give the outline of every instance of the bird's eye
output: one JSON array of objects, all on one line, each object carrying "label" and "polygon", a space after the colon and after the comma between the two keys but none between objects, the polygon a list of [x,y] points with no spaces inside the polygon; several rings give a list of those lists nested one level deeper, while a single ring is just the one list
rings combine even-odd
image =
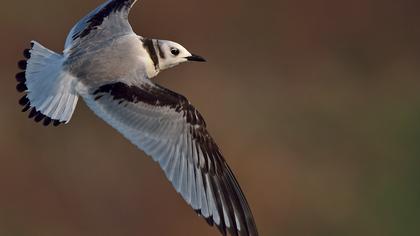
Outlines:
[{"label": "bird's eye", "polygon": [[179,49],[175,48],[171,48],[171,53],[176,56],[180,53]]}]

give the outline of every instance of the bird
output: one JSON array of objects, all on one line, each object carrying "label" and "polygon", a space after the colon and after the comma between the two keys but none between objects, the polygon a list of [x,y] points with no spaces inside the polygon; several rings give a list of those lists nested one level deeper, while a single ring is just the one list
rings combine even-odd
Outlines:
[{"label": "bird", "polygon": [[175,189],[197,214],[205,219],[209,225],[217,227],[222,235],[257,236],[258,232],[250,207],[232,171],[214,140],[208,131],[206,123],[202,116],[186,97],[155,83],[153,79],[162,71],[189,61],[204,62],[204,58],[190,52],[178,43],[167,40],[153,39],[137,35],[133,30],[128,20],[129,12],[138,0],[108,0],[89,13],[74,25],[66,38],[63,53],[57,53],[32,40],[29,47],[23,51],[24,60],[17,62],[21,72],[16,74],[17,84],[16,89],[25,95],[18,101],[23,107],[23,112],[29,112],[29,118],[46,126],[58,126],[69,122],[73,114],[79,98],[82,98],[91,110],[159,164],[161,168]]}]

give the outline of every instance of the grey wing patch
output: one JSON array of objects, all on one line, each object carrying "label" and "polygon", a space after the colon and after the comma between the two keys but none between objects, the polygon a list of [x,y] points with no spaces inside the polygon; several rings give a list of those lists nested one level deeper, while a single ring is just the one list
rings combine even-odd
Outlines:
[{"label": "grey wing patch", "polygon": [[[216,225],[224,236],[228,232],[232,235],[259,235],[250,209],[246,199],[238,183],[216,144],[207,130],[204,120],[200,114],[188,101],[185,97],[153,83],[144,83],[138,86],[126,84],[122,82],[103,85],[92,92],[94,102],[101,105],[100,112],[113,111],[112,115],[108,113],[104,119],[120,131],[127,138],[158,162],[175,188],[195,211],[204,218],[211,225]],[[111,115],[115,117],[112,121]]]},{"label": "grey wing patch", "polygon": [[65,48],[67,48],[75,41],[83,38],[90,34],[94,30],[101,26],[106,18],[112,17],[114,15],[119,18],[118,20],[122,27],[118,26],[117,22],[115,22],[118,29],[122,31],[131,31],[131,27],[128,22],[128,17],[129,11],[134,4],[138,0],[109,0],[98,7],[83,18],[73,27],[68,36],[65,44]]}]

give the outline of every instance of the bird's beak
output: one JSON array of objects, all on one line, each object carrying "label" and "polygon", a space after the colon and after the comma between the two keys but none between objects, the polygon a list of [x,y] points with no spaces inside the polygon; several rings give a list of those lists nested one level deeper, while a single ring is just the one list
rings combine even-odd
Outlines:
[{"label": "bird's beak", "polygon": [[194,54],[192,54],[192,55],[185,58],[189,61],[205,62],[207,61],[202,57]]}]

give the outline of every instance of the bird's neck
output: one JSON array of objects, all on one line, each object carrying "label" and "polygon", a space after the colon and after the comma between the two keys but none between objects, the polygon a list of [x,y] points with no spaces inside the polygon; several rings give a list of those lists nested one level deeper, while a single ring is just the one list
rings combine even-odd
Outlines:
[{"label": "bird's neck", "polygon": [[141,38],[142,44],[142,46],[145,52],[145,58],[146,62],[145,64],[148,77],[151,78],[155,77],[160,71],[160,60],[158,52],[159,50],[157,43],[158,43],[156,39]]}]

